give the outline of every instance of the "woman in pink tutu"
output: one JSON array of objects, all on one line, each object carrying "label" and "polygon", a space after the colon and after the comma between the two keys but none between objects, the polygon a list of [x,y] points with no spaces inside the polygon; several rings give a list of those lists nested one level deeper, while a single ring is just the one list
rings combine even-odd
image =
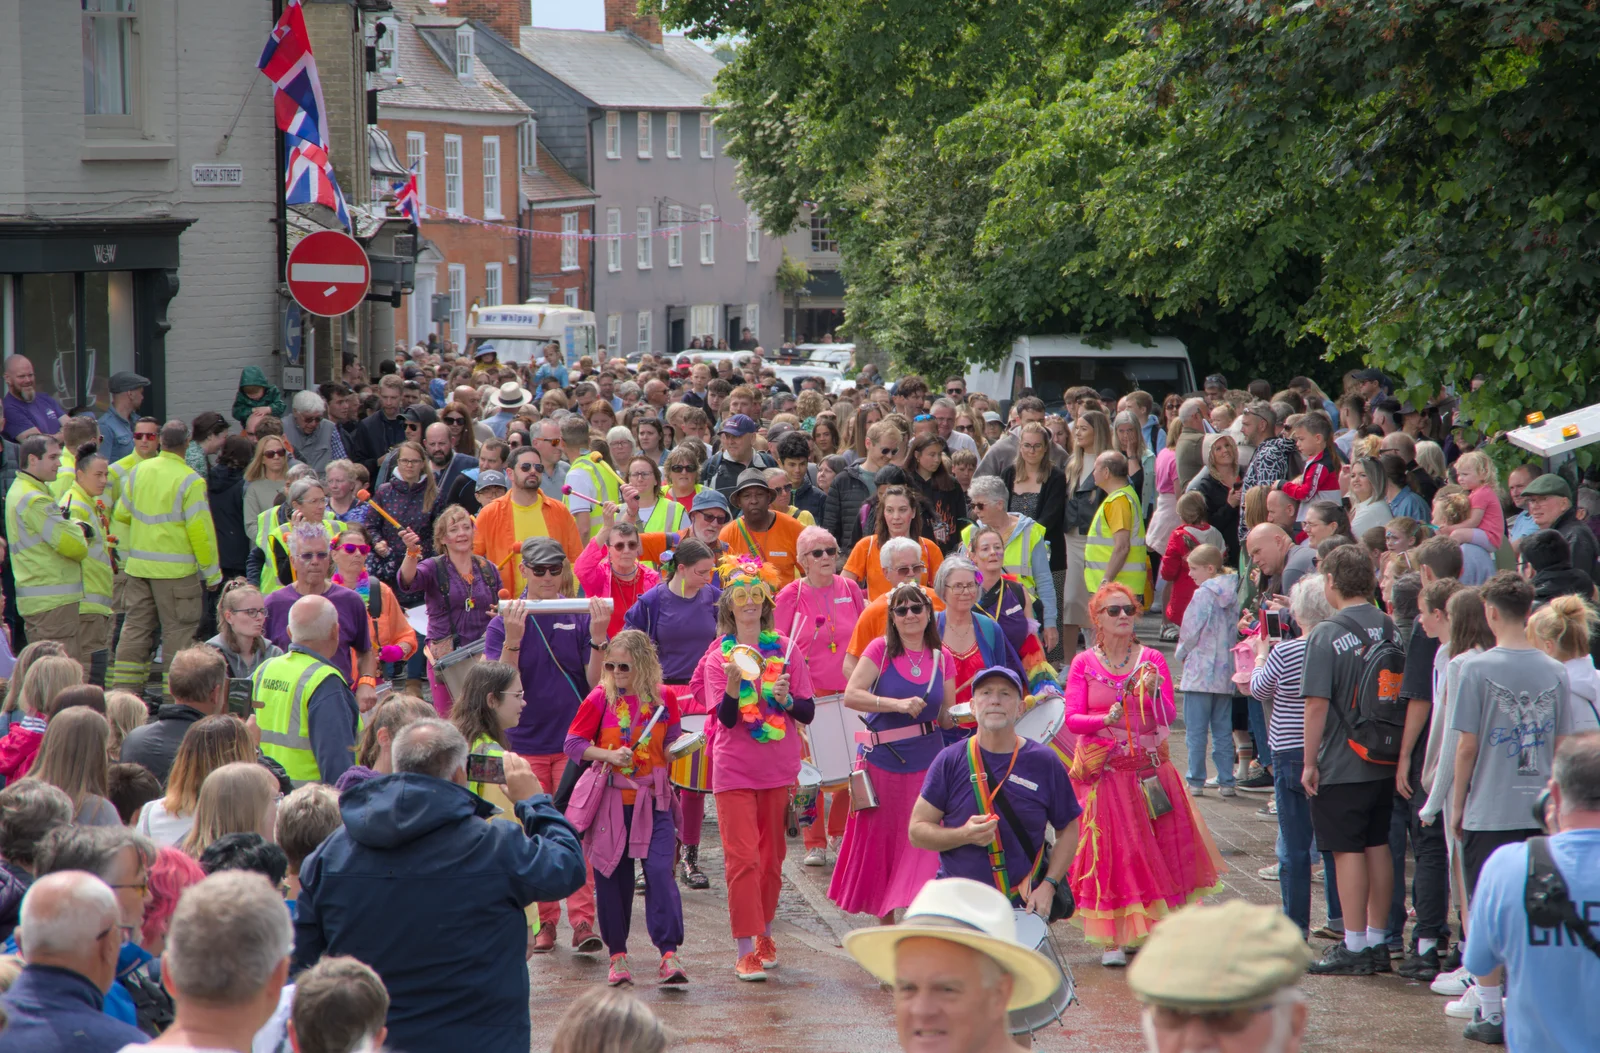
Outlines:
[{"label": "woman in pink tutu", "polygon": [[864,713],[869,737],[859,751],[858,768],[864,769],[876,795],[878,805],[850,813],[828,895],[845,912],[871,914],[892,925],[894,909],[907,907],[924,884],[935,876],[940,862],[937,853],[913,847],[908,840],[909,821],[927,770],[945,743],[941,729],[953,726],[949,712],[956,694],[954,658],[941,644],[930,601],[918,583],[901,583],[888,594],[889,619],[883,636],[870,642],[851,675],[844,694],[844,705]]},{"label": "woman in pink tutu", "polygon": [[1141,645],[1133,633],[1140,606],[1128,588],[1114,581],[1103,586],[1090,602],[1095,644],[1073,660],[1065,687],[1066,721],[1058,742],[1067,749],[1074,788],[1083,805],[1082,836],[1068,877],[1078,908],[1073,920],[1083,926],[1086,940],[1105,948],[1102,965],[1125,966],[1127,949],[1137,948],[1162,917],[1218,889],[1221,862],[1206,828],[1169,757],[1167,740],[1174,715],[1173,680],[1161,652]]}]

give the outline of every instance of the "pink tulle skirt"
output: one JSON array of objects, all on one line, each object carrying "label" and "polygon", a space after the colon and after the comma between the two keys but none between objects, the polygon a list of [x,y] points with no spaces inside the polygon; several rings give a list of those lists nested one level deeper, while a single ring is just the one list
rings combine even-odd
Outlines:
[{"label": "pink tulle skirt", "polygon": [[1217,875],[1224,869],[1212,839],[1181,779],[1163,751],[1155,772],[1174,809],[1157,819],[1150,819],[1139,776],[1152,774],[1147,765],[1142,772],[1120,757],[1104,768],[1098,780],[1073,784],[1083,808],[1079,845],[1068,876],[1078,909],[1072,920],[1083,928],[1086,941],[1108,947],[1139,946],[1157,922],[1170,913],[1220,888]]},{"label": "pink tulle skirt", "polygon": [[828,893],[830,899],[843,911],[882,917],[897,908],[906,908],[925,883],[935,877],[939,864],[938,854],[911,846],[908,839],[909,819],[927,773],[894,774],[868,766],[879,803],[876,808],[850,812]]}]

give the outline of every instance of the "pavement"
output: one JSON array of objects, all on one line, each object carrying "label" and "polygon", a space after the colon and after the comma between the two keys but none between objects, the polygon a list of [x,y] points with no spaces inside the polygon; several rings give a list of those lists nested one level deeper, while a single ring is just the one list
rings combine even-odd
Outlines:
[{"label": "pavement", "polygon": [[[733,977],[735,953],[729,929],[721,851],[713,803],[708,806],[700,859],[712,887],[702,892],[681,888],[687,942],[679,952],[692,980],[686,989],[659,989],[654,980],[657,956],[645,932],[642,893],[636,898],[629,958],[638,994],[671,1030],[674,1053],[734,1053],[801,1049],[809,1053],[855,1053],[898,1050],[891,999],[842,950],[842,934],[876,922],[868,917],[841,914],[826,897],[833,866],[804,867],[801,839],[790,839],[774,933],[781,959],[766,983],[741,983]],[[1462,1022],[1443,1016],[1445,1000],[1420,983],[1393,976],[1306,978],[1301,982],[1311,1007],[1306,1049],[1361,1053],[1479,1049],[1461,1037]],[[1032,1036],[1035,1048],[1066,1053],[1142,1053],[1138,1005],[1126,986],[1126,969],[1106,969],[1070,920],[1053,926],[1060,957],[1074,975],[1078,999],[1061,1020]],[[1256,815],[1271,794],[1244,794],[1225,800],[1210,790],[1197,802],[1228,868],[1218,899],[1242,898],[1255,903],[1279,905],[1279,884],[1259,879],[1257,869],[1274,863],[1275,820]],[[567,1003],[606,979],[606,954],[580,955],[570,949],[570,930],[563,915],[556,951],[530,961],[533,1051],[547,1051]],[[1325,921],[1322,883],[1312,888],[1313,927]],[[1171,739],[1173,762],[1184,770],[1182,734]],[[1329,943],[1313,939],[1318,957]]]}]

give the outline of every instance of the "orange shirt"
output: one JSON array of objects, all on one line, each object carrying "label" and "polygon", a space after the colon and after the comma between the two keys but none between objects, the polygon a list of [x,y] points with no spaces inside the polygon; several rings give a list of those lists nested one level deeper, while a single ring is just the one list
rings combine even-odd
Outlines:
[{"label": "orange shirt", "polygon": [[[883,636],[888,622],[888,596],[885,594],[869,602],[858,617],[846,652],[859,659],[864,653],[867,646],[872,640]],[[946,605],[929,589],[926,593],[931,602],[935,612],[942,611]]]},{"label": "orange shirt", "polygon": [[773,511],[773,524],[765,531],[752,531],[741,515],[722,529],[719,538],[733,555],[748,554],[775,567],[778,571],[782,582],[786,583],[796,577],[797,539],[803,527],[798,520],[782,512]]},{"label": "orange shirt", "polygon": [[[859,540],[849,555],[844,570],[864,585],[869,601],[889,592],[890,584],[883,571],[880,555],[880,546],[876,536],[872,535]],[[922,559],[926,569],[926,581],[932,582],[942,562],[942,553],[937,544],[929,539],[921,537]]]}]

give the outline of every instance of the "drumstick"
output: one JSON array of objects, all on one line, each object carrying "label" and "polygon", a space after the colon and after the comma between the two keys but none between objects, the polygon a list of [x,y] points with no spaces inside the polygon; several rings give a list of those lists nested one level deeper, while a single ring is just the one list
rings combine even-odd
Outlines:
[{"label": "drumstick", "polygon": [[786,667],[796,642],[799,628],[803,617],[803,613],[797,612],[792,622],[788,645],[783,656],[783,662]]},{"label": "drumstick", "polygon": [[356,497],[360,500],[368,502],[369,506],[375,510],[388,521],[398,530],[406,529],[397,520],[371,498],[370,494],[367,490],[363,489],[358,491]]}]

